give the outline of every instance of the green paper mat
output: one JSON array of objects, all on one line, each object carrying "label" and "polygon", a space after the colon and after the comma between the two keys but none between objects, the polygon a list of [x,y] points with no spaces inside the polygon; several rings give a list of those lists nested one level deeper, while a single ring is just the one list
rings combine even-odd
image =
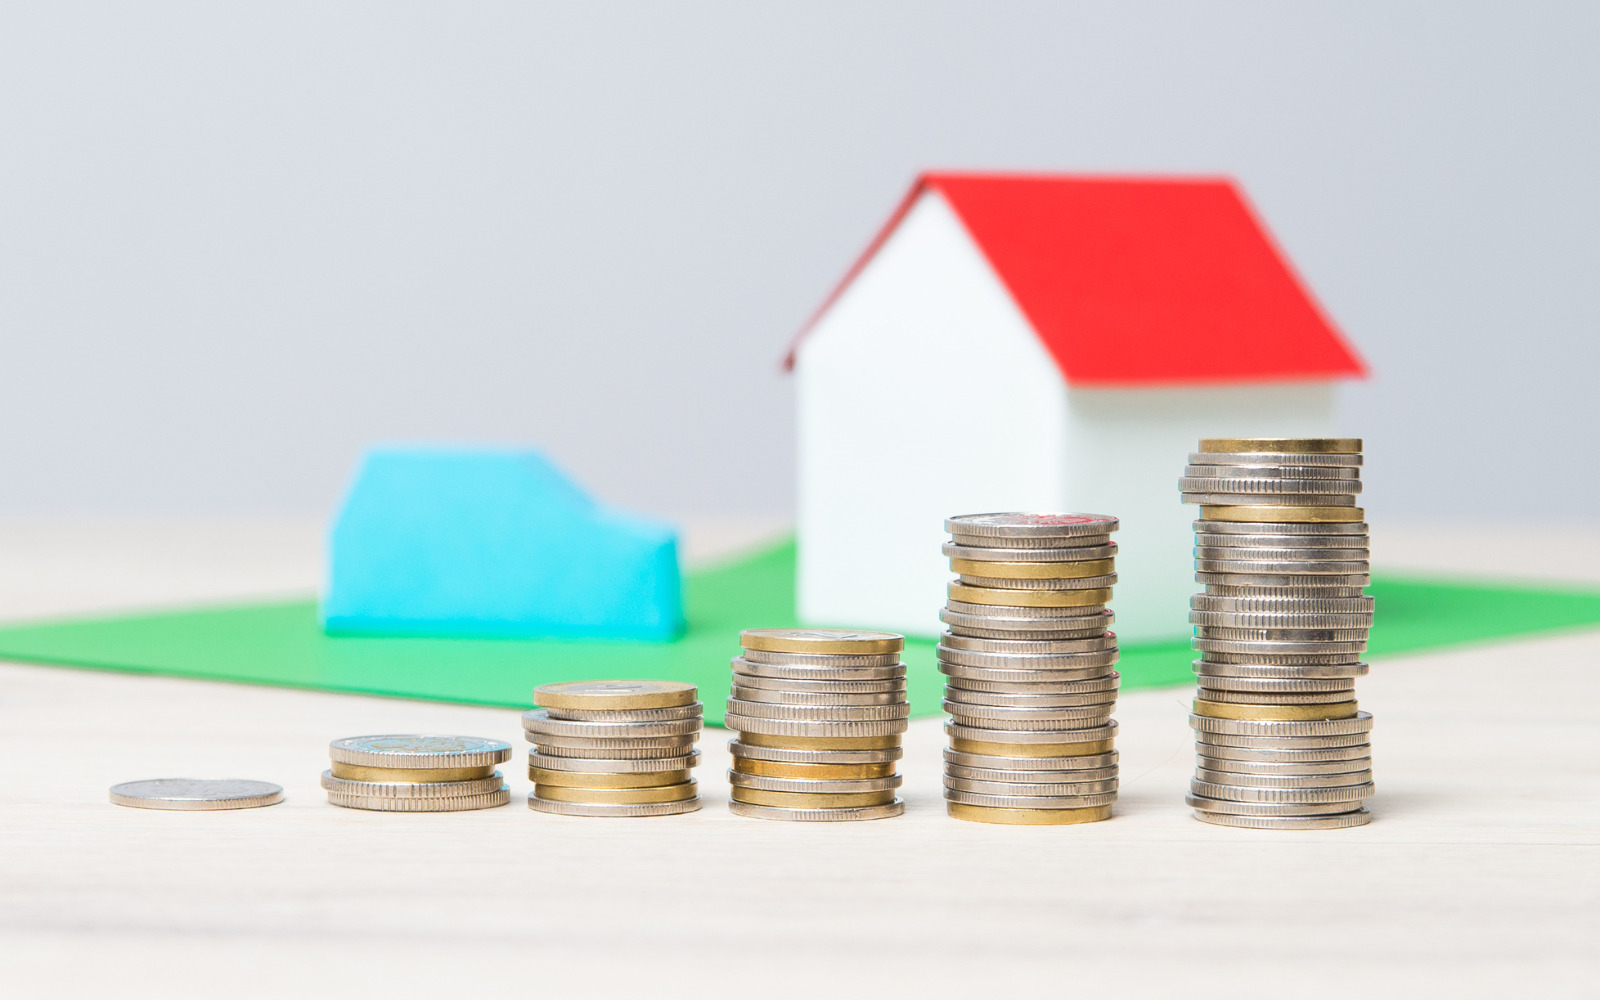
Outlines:
[{"label": "green paper mat", "polygon": [[[790,542],[728,565],[689,573],[684,586],[689,631],[675,642],[326,637],[321,631],[315,601],[307,600],[0,628],[0,659],[99,669],[524,708],[535,684],[561,680],[643,677],[684,680],[699,684],[708,722],[720,722],[739,631],[746,627],[793,627],[794,546]],[[1551,630],[1600,625],[1600,593],[1584,590],[1386,577],[1372,583],[1378,611],[1369,652],[1373,658]],[[1193,655],[1186,641],[1124,646],[1118,668],[1128,689],[1190,683]],[[907,642],[908,689],[915,716],[939,715],[942,679],[935,665],[932,640]]]}]

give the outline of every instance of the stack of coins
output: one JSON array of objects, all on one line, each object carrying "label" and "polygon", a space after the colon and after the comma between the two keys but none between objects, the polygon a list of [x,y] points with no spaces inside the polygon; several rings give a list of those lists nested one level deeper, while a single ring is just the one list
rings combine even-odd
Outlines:
[{"label": "stack of coins", "polygon": [[953,718],[945,725],[951,744],[945,752],[945,795],[949,815],[963,820],[1014,825],[1063,825],[1109,819],[1118,786],[1118,756],[1113,746],[1116,724],[1112,719],[1118,687],[1116,636],[1106,628],[1114,618],[1107,606],[1116,577],[1114,571],[1116,518],[1102,515],[998,513],[951,517],[944,523],[953,538],[943,548],[958,579],[949,585],[949,602],[940,616],[949,627],[936,650],[941,672],[947,676],[944,708]]},{"label": "stack of coins", "polygon": [[361,736],[336,740],[330,744],[331,767],[320,778],[331,803],[340,807],[382,811],[419,812],[462,811],[506,805],[510,796],[495,766],[510,759],[511,745],[497,740],[464,736],[422,734]]},{"label": "stack of coins", "polygon": [[592,817],[638,817],[682,814],[699,810],[698,784],[689,774],[701,757],[695,745],[703,724],[703,708],[694,685],[678,682],[616,680],[557,683],[534,688],[534,702],[542,707],[521,716],[527,740],[534,745],[528,754],[529,776],[535,786],[528,798],[529,808],[542,813]]},{"label": "stack of coins", "polygon": [[739,735],[728,745],[735,761],[729,773],[732,812],[739,816],[796,821],[844,821],[877,819],[901,815],[905,803],[895,795],[902,779],[895,771],[908,718],[902,636],[893,633],[828,630],[751,629],[741,633],[742,655],[732,660],[732,690],[724,724]]},{"label": "stack of coins", "polygon": [[1198,819],[1219,825],[1268,829],[1327,829],[1365,825],[1371,818],[1363,803],[1373,790],[1370,748],[1371,715],[1358,710],[1353,680],[1369,669],[1361,660],[1373,615],[1373,599],[1362,592],[1369,580],[1368,530],[1355,498],[1362,491],[1360,439],[1203,439],[1180,483],[1185,502],[1202,505],[1196,531],[1196,578],[1206,589],[1191,599],[1198,690],[1190,725],[1196,730],[1198,765],[1188,801]]}]

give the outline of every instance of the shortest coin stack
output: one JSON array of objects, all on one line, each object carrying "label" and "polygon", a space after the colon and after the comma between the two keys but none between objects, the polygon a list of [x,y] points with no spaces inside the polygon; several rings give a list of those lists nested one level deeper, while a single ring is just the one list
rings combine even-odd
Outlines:
[{"label": "shortest coin stack", "polygon": [[909,714],[904,665],[900,660],[905,638],[894,633],[812,629],[751,629],[740,634],[743,654],[732,661],[732,690],[724,723],[739,736],[728,745],[735,761],[729,773],[731,812],[751,818],[815,822],[872,820],[902,815],[905,803],[896,795],[902,779],[895,771]]},{"label": "shortest coin stack", "polygon": [[527,805],[536,812],[591,817],[638,817],[682,814],[699,810],[698,785],[689,772],[701,759],[695,745],[703,725],[703,708],[694,685],[680,682],[640,680],[604,680],[547,684],[534,689],[534,702],[542,708],[522,715],[526,738],[535,745],[528,753],[529,777],[535,783]]},{"label": "shortest coin stack", "polygon": [[334,740],[330,745],[331,768],[320,778],[332,804],[346,808],[404,812],[435,812],[473,810],[508,804],[510,795],[495,767],[510,758],[511,746],[503,741],[465,736],[420,734],[363,736]]}]

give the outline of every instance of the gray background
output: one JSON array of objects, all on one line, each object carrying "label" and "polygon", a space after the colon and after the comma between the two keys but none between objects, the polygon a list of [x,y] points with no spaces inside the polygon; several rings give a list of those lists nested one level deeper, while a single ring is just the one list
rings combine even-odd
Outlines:
[{"label": "gray background", "polygon": [[788,339],[870,236],[917,169],[928,167],[1227,173],[1237,176],[1377,377],[1344,395],[1347,430],[1369,437],[1369,503],[1398,516],[1596,517],[1600,301],[1600,8],[1575,4],[1019,3],[328,4],[2,4],[0,19],[0,512],[316,513],[332,507],[363,444],[390,440],[538,442],[606,499],[669,514],[783,514],[792,507],[793,391],[777,366]]}]

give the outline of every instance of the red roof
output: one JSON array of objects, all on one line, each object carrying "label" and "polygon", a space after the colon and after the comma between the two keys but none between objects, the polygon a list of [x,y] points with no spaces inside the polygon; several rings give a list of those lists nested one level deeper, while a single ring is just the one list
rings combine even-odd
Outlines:
[{"label": "red roof", "polygon": [[1070,383],[1099,385],[1294,380],[1366,375],[1365,365],[1323,311],[1233,182],[1225,179],[1147,179],[1045,175],[930,173],[919,177],[879,234],[801,331],[802,338],[865,267],[924,191],[936,189],[946,198]]}]

